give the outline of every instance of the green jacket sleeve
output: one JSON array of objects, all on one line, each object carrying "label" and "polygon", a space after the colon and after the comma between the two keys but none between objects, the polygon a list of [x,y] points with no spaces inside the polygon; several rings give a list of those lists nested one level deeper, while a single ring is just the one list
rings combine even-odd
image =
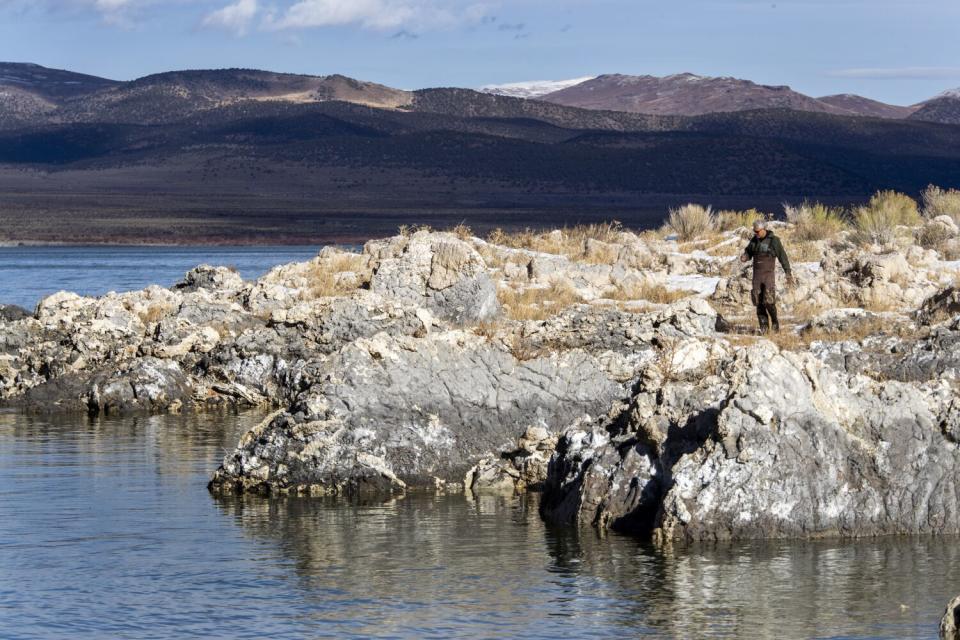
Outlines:
[{"label": "green jacket sleeve", "polygon": [[775,238],[774,249],[777,257],[786,274],[791,275],[791,267],[786,253],[779,238]]}]

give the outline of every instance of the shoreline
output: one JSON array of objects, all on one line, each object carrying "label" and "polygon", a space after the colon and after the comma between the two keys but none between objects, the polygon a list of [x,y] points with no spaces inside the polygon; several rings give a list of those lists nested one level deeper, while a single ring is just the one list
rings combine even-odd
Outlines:
[{"label": "shoreline", "polygon": [[40,247],[107,248],[113,247],[120,248],[145,247],[156,248],[199,247],[296,247],[323,246],[362,246],[366,241],[380,238],[371,236],[366,238],[342,238],[318,240],[313,241],[285,242],[277,240],[260,242],[254,241],[247,242],[235,240],[226,241],[214,240],[204,241],[203,239],[187,242],[150,242],[126,241],[122,240],[98,242],[89,240],[76,242],[65,241],[27,240],[8,241],[0,240],[0,249]]}]

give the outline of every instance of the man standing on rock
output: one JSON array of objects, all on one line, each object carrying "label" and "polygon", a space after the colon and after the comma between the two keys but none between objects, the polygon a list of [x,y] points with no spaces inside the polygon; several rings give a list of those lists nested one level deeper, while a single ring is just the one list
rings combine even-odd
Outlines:
[{"label": "man standing on rock", "polygon": [[741,262],[753,261],[753,274],[751,299],[756,308],[760,331],[764,333],[768,332],[772,323],[773,330],[779,332],[780,328],[776,306],[776,294],[775,275],[776,263],[778,259],[786,274],[788,284],[793,284],[794,280],[788,258],[778,237],[768,230],[766,220],[758,219],[753,224],[754,235],[740,258]]}]

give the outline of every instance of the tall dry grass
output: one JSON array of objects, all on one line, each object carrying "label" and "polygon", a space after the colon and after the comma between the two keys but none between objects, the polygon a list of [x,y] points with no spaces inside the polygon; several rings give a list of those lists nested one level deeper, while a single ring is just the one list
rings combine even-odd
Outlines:
[{"label": "tall dry grass", "polygon": [[521,231],[507,232],[499,228],[489,233],[487,239],[489,243],[507,247],[560,255],[576,261],[605,264],[613,263],[617,258],[620,251],[615,246],[605,247],[619,242],[624,229],[621,223],[617,221],[567,227],[549,232],[534,231],[528,228]]},{"label": "tall dry grass", "polygon": [[370,280],[371,274],[366,257],[360,254],[344,252],[330,257],[316,261],[305,274],[308,280],[308,285],[305,291],[306,297],[312,299],[349,294]]},{"label": "tall dry grass", "polygon": [[716,230],[722,232],[730,231],[742,228],[750,229],[755,221],[761,219],[768,219],[771,217],[753,208],[744,211],[724,210],[716,214]]},{"label": "tall dry grass", "polygon": [[611,289],[604,293],[604,297],[613,300],[626,302],[631,301],[646,301],[659,304],[669,304],[694,294],[695,292],[687,290],[671,290],[660,284],[644,281],[638,282],[618,283]]},{"label": "tall dry grass", "polygon": [[792,234],[794,239],[801,241],[817,241],[832,238],[849,226],[849,220],[842,208],[830,207],[818,202],[811,203],[805,202],[795,206],[787,204],[783,205],[787,221],[792,225]]},{"label": "tall dry grass", "polygon": [[853,218],[855,230],[854,240],[861,244],[871,244],[888,245],[894,241],[896,229],[899,225],[917,226],[921,221],[917,204],[911,197],[892,191],[880,191],[874,195],[866,206],[857,207],[854,211]]},{"label": "tall dry grass", "polygon": [[573,287],[561,282],[556,282],[547,287],[537,288],[533,287],[525,288],[519,291],[510,287],[502,286],[498,289],[498,298],[508,318],[516,320],[544,320],[575,304],[582,302],[582,298]]},{"label": "tall dry grass", "polygon": [[943,215],[949,216],[960,225],[960,190],[952,189],[943,189],[934,185],[929,185],[922,193],[922,203],[923,201],[922,213],[925,218],[931,219]]},{"label": "tall dry grass", "polygon": [[671,209],[664,227],[675,233],[679,241],[689,241],[717,230],[717,219],[711,207],[690,203],[677,208]]}]

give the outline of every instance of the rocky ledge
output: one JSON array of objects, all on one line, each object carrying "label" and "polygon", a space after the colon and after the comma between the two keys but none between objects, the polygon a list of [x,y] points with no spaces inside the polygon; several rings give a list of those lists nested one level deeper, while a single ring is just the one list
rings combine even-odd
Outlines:
[{"label": "rocky ledge", "polygon": [[359,254],[327,248],[311,261],[280,266],[256,281],[244,281],[229,269],[200,266],[173,287],[88,298],[60,292],[41,301],[34,313],[6,307],[0,315],[0,401],[31,411],[148,412],[260,406],[275,410],[228,454],[210,482],[211,491],[309,494],[391,494],[415,489],[489,491],[543,490],[542,515],[552,521],[643,533],[664,541],[960,532],[960,505],[955,479],[960,468],[960,411],[957,376],[960,359],[960,298],[953,286],[959,266],[934,250],[912,245],[861,248],[841,237],[804,249],[819,260],[796,263],[797,286],[781,294],[784,333],[764,338],[749,334],[748,273],[736,259],[747,229],[734,229],[705,243],[682,244],[659,235],[608,229],[603,235],[575,230],[484,240],[463,233],[421,231],[369,242]]}]

